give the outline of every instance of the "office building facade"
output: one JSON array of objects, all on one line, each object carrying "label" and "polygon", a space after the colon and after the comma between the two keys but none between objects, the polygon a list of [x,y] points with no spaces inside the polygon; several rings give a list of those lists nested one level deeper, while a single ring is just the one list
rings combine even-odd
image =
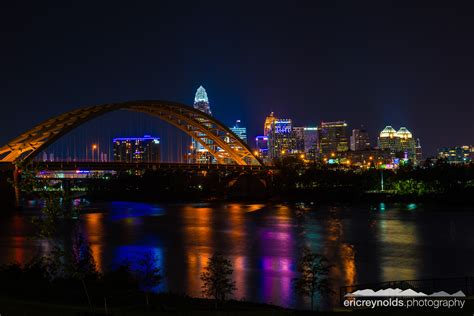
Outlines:
[{"label": "office building facade", "polygon": [[161,146],[159,137],[153,137],[149,135],[146,135],[142,137],[122,137],[114,138],[113,141],[114,161],[121,162],[161,162]]}]

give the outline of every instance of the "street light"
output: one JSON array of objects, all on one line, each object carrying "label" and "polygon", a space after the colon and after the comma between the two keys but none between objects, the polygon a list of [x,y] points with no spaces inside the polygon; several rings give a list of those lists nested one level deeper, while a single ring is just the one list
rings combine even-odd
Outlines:
[{"label": "street light", "polygon": [[94,144],[92,146],[92,161],[94,162],[95,161],[94,154],[94,150],[98,149],[97,148],[97,146],[98,145]]}]

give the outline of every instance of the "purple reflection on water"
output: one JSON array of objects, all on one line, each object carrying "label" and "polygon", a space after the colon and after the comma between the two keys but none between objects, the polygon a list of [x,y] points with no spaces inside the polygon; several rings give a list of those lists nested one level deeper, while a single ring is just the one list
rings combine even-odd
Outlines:
[{"label": "purple reflection on water", "polygon": [[280,305],[289,306],[294,299],[294,294],[292,290],[292,280],[296,277],[295,246],[295,241],[292,233],[293,225],[287,221],[282,221],[280,217],[275,217],[276,222],[274,226],[266,228],[260,229],[260,237],[261,249],[264,254],[260,259],[259,265],[261,269],[261,296],[264,302],[271,303],[279,302]]}]

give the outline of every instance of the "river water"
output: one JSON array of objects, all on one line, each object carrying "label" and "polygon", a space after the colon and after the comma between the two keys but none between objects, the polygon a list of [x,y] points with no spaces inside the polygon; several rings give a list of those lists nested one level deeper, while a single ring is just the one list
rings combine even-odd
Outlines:
[{"label": "river water", "polygon": [[[199,297],[202,293],[199,276],[212,253],[219,252],[229,257],[233,265],[236,284],[235,298],[296,308],[305,308],[309,302],[298,297],[293,290],[292,281],[296,276],[297,257],[303,246],[308,246],[327,257],[334,266],[331,273],[332,288],[337,292],[340,286],[362,283],[429,278],[467,276],[474,276],[474,213],[472,209],[427,206],[411,204],[383,204],[345,207],[339,206],[312,206],[302,213],[295,206],[233,203],[224,204],[154,204],[117,201],[89,206],[88,213],[81,215],[83,229],[90,242],[97,265],[102,270],[125,261],[134,262],[145,253],[152,253],[165,278],[159,290],[167,290]],[[4,263],[16,261],[22,263],[44,250],[44,244],[31,238],[33,233],[31,222],[34,210],[6,212],[0,217],[0,262]],[[338,304],[338,294],[318,302],[322,307]]]}]

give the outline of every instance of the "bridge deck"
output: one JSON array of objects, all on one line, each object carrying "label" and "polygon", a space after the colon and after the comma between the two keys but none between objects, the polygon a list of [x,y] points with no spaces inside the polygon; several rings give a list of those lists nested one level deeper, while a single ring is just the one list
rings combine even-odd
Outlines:
[{"label": "bridge deck", "polygon": [[[179,163],[156,163],[142,162],[138,163],[122,162],[95,162],[87,161],[85,162],[33,162],[32,165],[36,168],[43,170],[59,171],[60,170],[112,170],[116,171],[131,170],[186,170],[203,171],[212,170],[245,171],[259,171],[268,170],[269,168],[265,166],[253,165],[221,164],[201,164]],[[14,165],[10,163],[0,163],[0,170],[10,170],[14,169]]]}]

